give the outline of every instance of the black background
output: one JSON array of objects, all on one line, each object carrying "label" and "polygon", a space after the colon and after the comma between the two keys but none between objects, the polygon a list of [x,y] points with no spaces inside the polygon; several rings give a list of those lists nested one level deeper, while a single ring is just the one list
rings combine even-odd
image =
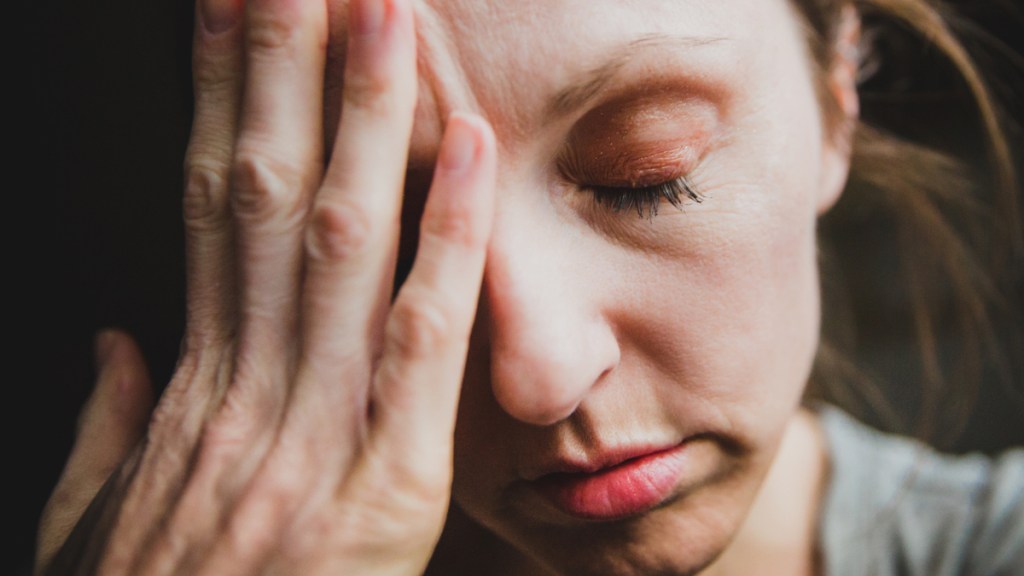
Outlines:
[{"label": "black background", "polygon": [[[11,54],[26,69],[9,72],[8,91],[26,99],[13,109],[8,123],[17,152],[11,158],[8,196],[14,200],[7,209],[9,270],[5,284],[14,289],[9,299],[9,331],[15,342],[7,347],[13,400],[6,408],[13,457],[6,494],[14,567],[26,567],[33,549],[36,518],[60,471],[71,442],[75,417],[92,384],[92,337],[99,328],[120,326],[138,337],[158,385],[169,380],[182,330],[184,270],[180,218],[181,163],[190,123],[189,51],[192,5],[183,0],[97,0],[90,2],[62,0],[36,5],[23,26],[33,39]],[[1024,425],[1012,417],[986,417],[999,411],[1001,400],[996,395],[988,399],[959,448],[992,451],[1007,445],[1024,443]],[[965,2],[966,13],[1020,53],[1024,25],[984,2]]]}]

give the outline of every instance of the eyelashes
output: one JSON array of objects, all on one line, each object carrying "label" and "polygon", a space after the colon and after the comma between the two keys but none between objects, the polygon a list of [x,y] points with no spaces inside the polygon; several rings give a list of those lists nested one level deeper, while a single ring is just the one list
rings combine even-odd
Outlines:
[{"label": "eyelashes", "polygon": [[601,206],[617,213],[635,211],[639,218],[653,219],[658,213],[662,203],[666,202],[675,208],[680,210],[687,201],[703,203],[704,197],[685,176],[676,179],[653,185],[637,187],[588,186],[587,188],[593,195],[594,200]]},{"label": "eyelashes", "polygon": [[[653,220],[665,202],[680,211],[687,202],[701,203],[705,198],[689,177],[695,167],[695,150],[687,146],[680,148],[670,143],[643,143],[632,146],[627,142],[615,142],[611,150],[602,149],[588,154],[592,147],[588,142],[578,138],[570,140],[557,159],[557,166],[561,176],[579,192],[590,196],[594,209],[619,216],[627,212],[635,212],[640,219]],[[598,139],[598,145],[605,140]]]}]

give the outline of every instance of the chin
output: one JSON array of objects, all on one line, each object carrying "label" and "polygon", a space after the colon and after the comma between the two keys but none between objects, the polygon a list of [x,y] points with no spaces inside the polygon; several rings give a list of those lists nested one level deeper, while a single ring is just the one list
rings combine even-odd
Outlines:
[{"label": "chin", "polygon": [[731,466],[697,486],[690,487],[652,510],[630,517],[607,521],[582,521],[557,523],[538,519],[547,516],[546,511],[538,511],[520,502],[513,502],[496,513],[477,516],[471,503],[459,503],[475,521],[489,529],[535,563],[544,566],[553,574],[576,576],[686,575],[699,573],[715,561],[728,546],[744,521],[767,469],[766,459],[758,458],[756,463],[751,459],[736,459]]},{"label": "chin", "polygon": [[521,552],[556,574],[579,576],[685,575],[698,573],[708,566],[725,550],[741,522],[743,514],[739,511],[730,513],[719,510],[704,515],[666,510],[611,524],[592,525],[573,530],[535,526],[504,535]]}]

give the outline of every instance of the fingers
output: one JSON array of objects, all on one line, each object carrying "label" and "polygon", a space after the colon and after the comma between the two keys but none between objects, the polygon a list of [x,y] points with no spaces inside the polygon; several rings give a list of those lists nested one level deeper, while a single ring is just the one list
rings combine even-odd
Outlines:
[{"label": "fingers", "polygon": [[226,387],[226,378],[215,377],[237,325],[236,276],[233,220],[230,209],[231,169],[238,129],[243,76],[243,0],[196,0],[193,58],[195,115],[185,161],[185,185],[183,204],[187,257],[187,319],[181,362],[154,415],[146,447],[113,521],[120,529],[120,543],[102,560],[111,573],[126,569],[158,526],[167,507],[171,506],[189,472],[182,464],[189,461],[206,416]]},{"label": "fingers", "polygon": [[198,5],[193,55],[195,98],[195,113],[185,164],[186,185],[183,204],[187,252],[187,289],[188,297],[186,345],[196,351],[221,343],[229,336],[235,320],[233,242],[229,203],[230,169],[237,129],[242,82],[242,53],[241,0],[202,0]]},{"label": "fingers", "polygon": [[[315,199],[306,236],[306,275],[303,298],[302,354],[295,409],[310,426],[350,435],[358,431],[347,429],[364,409],[369,377],[369,358],[376,354],[384,315],[388,307],[398,237],[401,199],[416,99],[416,59],[412,7],[407,0],[354,0],[350,5],[350,35],[344,87],[341,124],[323,186]],[[314,413],[326,416],[326,422],[309,421]]]},{"label": "fingers", "polygon": [[[327,31],[326,10],[324,0],[248,0],[245,27],[246,74],[240,124],[232,174],[232,206],[236,224],[240,291],[239,358],[257,377],[246,380],[254,382],[283,381],[288,356],[280,352],[289,348],[295,332],[298,290],[302,259],[301,235],[312,191],[319,185],[322,173],[321,138],[322,90]],[[279,397],[281,390],[257,391]]]},{"label": "fingers", "polygon": [[[422,561],[408,564],[422,570],[436,537],[418,540],[440,529],[450,488],[452,436],[458,393],[478,298],[493,217],[496,159],[495,137],[488,124],[477,116],[454,114],[449,121],[421,227],[419,249],[414,266],[388,318],[383,356],[373,391],[375,420],[370,424],[370,449],[377,458],[340,476],[323,463],[340,450],[337,434],[308,424],[331,425],[316,415],[337,415],[322,403],[336,389],[344,389],[352,378],[316,383],[308,371],[299,373],[307,378],[300,381],[287,419],[263,474],[253,483],[228,527],[231,542],[249,542],[248,546],[219,547],[197,574],[251,574],[266,556],[266,548],[284,537],[290,525],[303,516],[328,515],[294,535],[295,556],[284,556],[285,562],[330,564],[332,558],[347,569],[328,570],[323,573],[371,573],[350,567],[381,561],[377,547],[369,559],[300,553],[310,539],[307,530],[327,532],[327,542],[342,556],[357,547],[340,546],[325,527],[330,525],[344,536],[364,536],[345,532],[345,522],[331,523],[345,514],[364,520],[362,513],[387,526],[379,533],[373,521],[360,527],[375,536],[388,533],[403,534],[386,560],[395,563],[409,555]],[[342,494],[339,508],[313,509],[297,495],[319,495],[331,485]],[[422,517],[427,510],[435,510],[436,516]],[[315,469],[323,478],[303,473]],[[353,445],[362,439],[349,437]]]},{"label": "fingers", "polygon": [[95,387],[81,414],[75,443],[64,471],[44,511],[40,526],[37,566],[46,566],[58,548],[65,541],[85,509],[116,468],[124,461],[143,436],[153,402],[153,393],[145,363],[135,342],[128,335],[115,331],[105,331],[98,336],[96,346],[98,375]]},{"label": "fingers", "polygon": [[401,289],[387,322],[384,353],[375,381],[373,401],[378,418],[371,436],[380,448],[421,474],[450,458],[456,406],[468,348],[469,337],[475,315],[493,217],[496,156],[495,137],[488,124],[477,116],[454,114],[449,120],[421,226],[418,250],[411,274]]},{"label": "fingers", "polygon": [[[204,158],[215,164],[217,209],[215,219],[217,232],[203,237],[216,238],[189,252],[197,260],[195,285],[212,289],[196,293],[195,323],[204,328],[215,317],[213,332],[226,337],[205,348],[190,346],[165,399],[163,418],[154,435],[159,439],[143,461],[138,486],[126,499],[126,514],[146,516],[153,491],[185,469],[186,475],[165,491],[172,500],[158,508],[162,516],[149,524],[139,552],[120,561],[130,572],[156,574],[186,572],[205,552],[236,497],[257,470],[274,435],[287,392],[301,268],[301,239],[308,202],[322,175],[321,143],[322,84],[327,24],[324,0],[245,0],[204,0],[200,0],[197,36],[197,116],[194,139],[203,144]],[[181,453],[178,431],[191,433],[197,414],[202,431]],[[208,337],[196,341],[208,345]]]},{"label": "fingers", "polygon": [[229,210],[234,226],[233,256],[238,300],[233,347],[227,351],[230,374],[226,390],[205,426],[192,457],[192,468],[170,514],[163,518],[161,527],[149,540],[147,554],[135,562],[136,571],[155,574],[172,573],[198,561],[240,492],[255,474],[274,436],[288,391],[302,262],[302,233],[312,192],[320,183],[322,173],[321,138],[322,84],[327,26],[324,0],[246,0],[241,36],[244,72],[230,174]]},{"label": "fingers", "polygon": [[[416,57],[411,0],[352,0],[342,119],[326,176],[322,177],[321,122],[327,0],[247,0],[243,17],[237,0],[200,0],[196,52],[196,124],[189,150],[185,208],[189,242],[189,348],[151,423],[146,446],[126,469],[124,494],[109,511],[114,536],[99,553],[100,573],[251,573],[269,560],[279,561],[284,573],[300,552],[329,537],[316,531],[330,523],[346,476],[341,466],[366,447],[415,473],[384,478],[357,473],[369,467],[352,464],[360,481],[399,487],[440,486],[446,496],[456,405],[492,222],[496,147],[490,127],[479,117],[456,114],[450,119],[424,216],[415,267],[391,309],[390,301],[404,174],[416,100]],[[140,394],[120,404],[110,401],[126,380],[148,382],[136,347],[115,335],[119,357],[105,368],[59,493],[70,505],[56,505],[47,526],[59,543],[101,483],[144,431],[150,398]],[[442,524],[443,505],[436,514],[421,514],[410,525]],[[354,490],[348,503],[366,508],[365,493]],[[385,512],[390,502],[376,499]]]},{"label": "fingers", "polygon": [[400,207],[416,101],[416,54],[412,6],[407,0],[363,0],[351,2],[348,58],[346,63],[341,122],[323,186],[315,201],[306,240],[308,255],[306,289],[304,296],[304,353],[327,364],[341,351],[348,352],[368,339],[374,342],[373,331],[387,307],[399,229]]}]

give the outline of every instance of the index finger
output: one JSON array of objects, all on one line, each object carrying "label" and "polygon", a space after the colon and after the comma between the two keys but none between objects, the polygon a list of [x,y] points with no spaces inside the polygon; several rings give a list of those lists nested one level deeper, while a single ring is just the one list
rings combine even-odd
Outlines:
[{"label": "index finger", "polygon": [[450,472],[438,464],[450,460],[456,411],[483,274],[486,252],[493,221],[496,169],[496,145],[493,130],[482,117],[457,112],[449,119],[421,225],[418,250],[410,275],[400,290],[386,325],[384,353],[374,381],[373,398],[377,418],[370,436],[383,453],[416,475]]}]

